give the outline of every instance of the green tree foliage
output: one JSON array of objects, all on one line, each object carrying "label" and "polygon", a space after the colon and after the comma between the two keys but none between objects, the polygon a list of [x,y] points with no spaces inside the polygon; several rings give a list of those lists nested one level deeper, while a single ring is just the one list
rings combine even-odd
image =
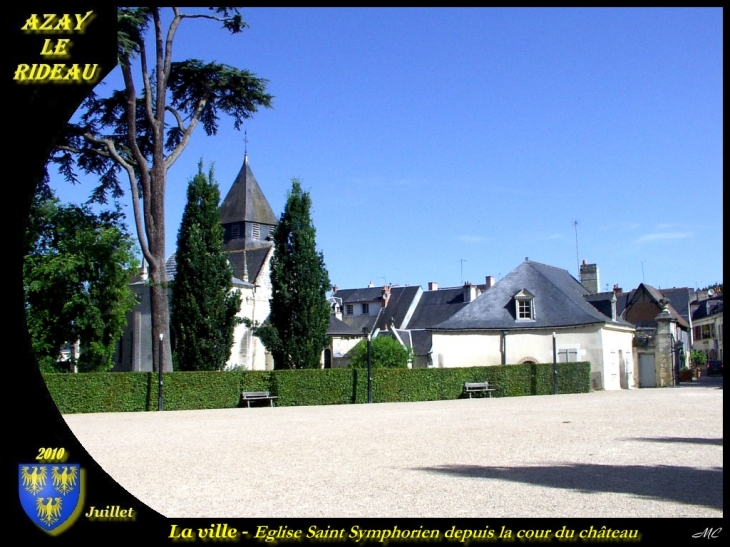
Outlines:
[{"label": "green tree foliage", "polygon": [[[167,172],[186,147],[196,127],[201,124],[206,135],[216,135],[220,114],[231,116],[236,130],[261,107],[270,107],[272,98],[265,90],[268,82],[247,71],[214,62],[208,63],[194,59],[173,62],[173,46],[177,30],[184,20],[217,21],[230,33],[240,33],[246,26],[236,8],[212,8],[208,11],[184,13],[177,7],[170,8],[169,18],[163,18],[163,9],[156,7],[119,8],[118,15],[118,59],[124,82],[123,88],[102,97],[91,94],[82,107],[83,113],[78,123],[70,123],[50,160],[69,181],[77,181],[76,170],[99,177],[100,184],[93,192],[92,199],[103,204],[110,192],[113,198],[123,194],[119,174],[125,178],[132,197],[135,224],[142,253],[149,266],[154,370],[172,371],[169,328],[170,315],[165,274],[165,193]],[[162,363],[157,345],[163,334]]]},{"label": "green tree foliage", "polygon": [[701,351],[692,349],[690,354],[692,365],[696,367],[701,367],[705,365],[706,359],[706,354]]},{"label": "green tree foliage", "polygon": [[176,259],[177,269],[172,288],[171,311],[171,328],[173,335],[173,360],[176,370],[222,370],[227,362],[232,344],[234,327],[240,322],[236,315],[242,302],[239,291],[232,291],[232,270],[222,250],[223,234],[218,206],[221,197],[211,169],[208,177],[203,174],[201,161],[198,174],[190,181],[187,192],[187,201],[178,235]]},{"label": "green tree foliage", "polygon": [[128,284],[138,266],[132,237],[125,231],[122,214],[118,211],[110,211],[94,214],[88,206],[64,205],[47,190],[36,197],[32,206],[26,238],[26,253],[23,270],[27,321],[34,351],[42,370],[47,372],[61,369],[56,363],[64,344],[78,342],[80,346],[79,362],[71,361],[70,366],[76,365],[79,371],[106,371],[112,368],[115,348],[126,324],[126,315],[137,304]]},{"label": "green tree foliage", "polygon": [[326,292],[331,288],[322,253],[316,251],[315,232],[310,213],[312,203],[309,193],[302,190],[300,182],[294,178],[285,207],[274,233],[274,253],[270,263],[272,291],[269,320],[256,331],[263,344],[272,353],[276,369],[319,368],[321,355],[328,342],[326,333],[329,323],[330,307],[326,300]]},{"label": "green tree foliage", "polygon": [[709,285],[699,289],[704,291],[709,290],[711,289],[717,293],[722,293],[723,289],[723,283],[716,283]]},{"label": "green tree foliage", "polygon": [[[409,363],[413,358],[412,349],[404,347],[395,339],[389,336],[378,336],[371,340],[371,364],[372,368],[407,368]],[[350,360],[349,368],[355,368],[362,369],[367,368],[367,340],[362,340],[349,352]]]}]

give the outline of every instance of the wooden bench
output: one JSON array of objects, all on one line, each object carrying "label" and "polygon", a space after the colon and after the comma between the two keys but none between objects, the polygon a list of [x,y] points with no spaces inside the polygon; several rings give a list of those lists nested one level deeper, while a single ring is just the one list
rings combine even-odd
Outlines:
[{"label": "wooden bench", "polygon": [[250,403],[253,401],[269,401],[272,408],[274,405],[274,401],[278,397],[270,395],[270,392],[266,391],[247,392],[243,391],[241,395],[241,401],[247,403],[247,407],[250,408]]},{"label": "wooden bench", "polygon": [[489,387],[489,381],[484,382],[466,382],[464,385],[464,392],[469,394],[469,398],[472,398],[472,393],[487,393],[491,399],[492,393],[495,389]]}]

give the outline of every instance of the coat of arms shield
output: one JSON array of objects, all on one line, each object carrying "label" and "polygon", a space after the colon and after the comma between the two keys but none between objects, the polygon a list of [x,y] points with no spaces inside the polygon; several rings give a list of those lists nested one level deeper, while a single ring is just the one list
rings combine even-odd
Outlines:
[{"label": "coat of arms shield", "polygon": [[21,504],[28,517],[40,528],[52,535],[60,534],[73,524],[83,510],[84,474],[79,464],[41,464],[19,464],[19,495]]}]

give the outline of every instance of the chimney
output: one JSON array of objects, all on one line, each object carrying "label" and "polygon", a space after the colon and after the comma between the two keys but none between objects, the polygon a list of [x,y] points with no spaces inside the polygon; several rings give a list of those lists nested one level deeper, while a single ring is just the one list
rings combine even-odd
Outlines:
[{"label": "chimney", "polygon": [[386,285],[385,285],[381,291],[382,306],[383,308],[387,306],[390,297],[391,291],[390,286]]},{"label": "chimney", "polygon": [[596,264],[589,264],[584,259],[580,267],[580,283],[592,294],[598,293],[600,285],[599,280],[599,272]]},{"label": "chimney", "polygon": [[143,281],[147,281],[148,279],[148,275],[146,263],[146,261],[143,257],[142,264],[140,270],[140,280]]},{"label": "chimney", "polygon": [[488,289],[495,285],[495,277],[493,276],[486,276],[485,280],[486,282],[486,288]]},{"label": "chimney", "polygon": [[336,294],[336,293],[338,289],[337,285],[334,285],[332,288],[332,293],[333,295]]},{"label": "chimney", "polygon": [[612,295],[611,300],[611,319],[614,321],[618,320],[617,319],[617,294],[615,291]]},{"label": "chimney", "polygon": [[429,282],[428,285],[428,289],[429,291],[433,291],[438,290],[438,283],[436,282]]},{"label": "chimney", "polygon": [[617,284],[615,284],[613,288],[613,294],[617,296],[623,293],[623,289]]},{"label": "chimney", "polygon": [[468,303],[473,301],[476,297],[476,286],[472,285],[470,282],[466,282],[463,287],[464,295],[464,302]]}]

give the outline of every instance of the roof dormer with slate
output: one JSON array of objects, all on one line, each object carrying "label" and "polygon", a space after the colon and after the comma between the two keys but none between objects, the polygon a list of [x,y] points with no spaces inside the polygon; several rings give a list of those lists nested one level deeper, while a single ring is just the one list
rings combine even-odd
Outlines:
[{"label": "roof dormer with slate", "polygon": [[614,319],[602,313],[586,300],[589,291],[564,269],[526,260],[477,299],[465,306],[449,319],[435,326],[431,330],[493,330],[561,328],[604,323],[633,327],[628,322],[618,318]]}]

